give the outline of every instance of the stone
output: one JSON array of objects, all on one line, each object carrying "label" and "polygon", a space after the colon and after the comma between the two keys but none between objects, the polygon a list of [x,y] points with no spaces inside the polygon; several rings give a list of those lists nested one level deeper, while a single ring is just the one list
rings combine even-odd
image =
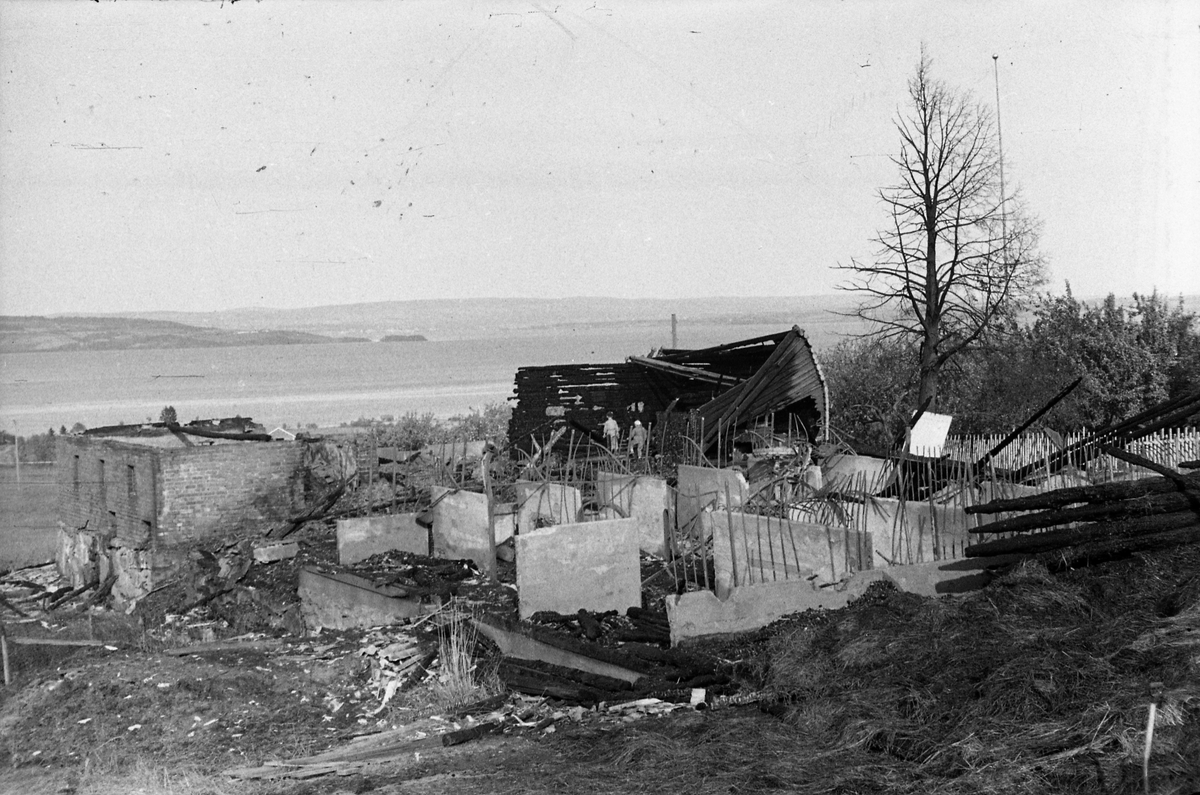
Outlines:
[{"label": "stone", "polygon": [[259,563],[269,563],[294,558],[299,552],[299,542],[291,541],[264,542],[260,541],[254,544],[253,553],[254,560]]},{"label": "stone", "polygon": [[536,612],[546,610],[568,614],[584,609],[594,612],[614,610],[624,613],[628,608],[641,606],[640,564],[636,520],[620,519],[545,527],[518,534],[516,538],[518,592],[520,617],[525,619]]},{"label": "stone", "polygon": [[338,559],[340,564],[349,565],[383,552],[396,551],[408,552],[421,555],[430,555],[430,535],[428,529],[419,525],[415,512],[344,519],[338,520],[336,528]]}]

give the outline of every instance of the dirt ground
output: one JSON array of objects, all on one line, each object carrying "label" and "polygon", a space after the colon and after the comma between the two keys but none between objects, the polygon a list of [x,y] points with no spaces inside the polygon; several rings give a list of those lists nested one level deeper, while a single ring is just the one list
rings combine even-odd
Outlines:
[{"label": "dirt ground", "polygon": [[[1052,576],[1037,567],[1017,568],[977,594],[933,601],[879,587],[845,610],[796,615],[757,633],[701,644],[695,651],[715,660],[745,701],[639,708],[582,707],[506,692],[495,675],[495,651],[477,645],[470,691],[449,692],[444,662],[432,663],[384,703],[374,665],[377,650],[404,638],[439,649],[433,620],[422,625],[306,634],[289,629],[278,608],[295,597],[295,570],[333,555],[332,528],[314,525],[302,531],[299,558],[253,568],[244,583],[255,597],[174,614],[179,597],[166,591],[130,616],[68,604],[47,613],[34,599],[16,600],[36,572],[12,572],[4,579],[6,635],[90,642],[85,646],[8,644],[12,682],[0,694],[0,791],[30,793],[384,793],[653,792],[736,793],[775,790],[809,793],[1142,793],[1148,707],[1157,698],[1158,721],[1148,770],[1152,793],[1183,795],[1200,792],[1200,548],[1188,547]],[[282,779],[231,777],[229,773],[345,749],[382,747],[388,752],[317,775]],[[467,580],[445,588],[457,609],[471,610],[512,591],[501,584],[491,597]],[[417,569],[387,557],[368,560],[364,572],[416,578]],[[442,734],[491,722],[502,728],[457,746],[444,747]],[[181,646],[223,640],[233,648],[180,654]],[[463,715],[463,706],[496,696],[483,711]]]}]

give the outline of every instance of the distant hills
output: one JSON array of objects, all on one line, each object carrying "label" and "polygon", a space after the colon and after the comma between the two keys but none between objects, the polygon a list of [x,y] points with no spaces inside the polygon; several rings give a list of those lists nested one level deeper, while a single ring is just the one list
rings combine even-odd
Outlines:
[{"label": "distant hills", "polygon": [[836,314],[854,309],[855,297],[845,294],[816,296],[773,296],[685,299],[621,299],[597,297],[542,298],[446,299],[377,302],[292,309],[242,308],[203,313],[181,312],[127,313],[124,317],[173,322],[206,328],[230,330],[286,330],[339,338],[352,337],[379,340],[389,336],[420,335],[432,340],[475,339],[493,336],[541,336],[568,330],[628,328],[632,325],[669,330],[671,314],[676,314],[681,330],[696,322],[711,326],[729,325],[731,341],[739,338],[738,326],[777,325],[781,331],[795,324],[806,330],[811,340],[835,341],[840,333],[859,328],[859,321]]},{"label": "distant hills", "polygon": [[[801,327],[816,348],[829,348],[845,335],[863,331],[864,323],[849,315],[858,298],[849,292],[814,296],[777,296],[677,299],[621,299],[597,297],[543,298],[450,299],[377,302],[292,309],[240,308],[211,312],[141,312],[98,316],[0,317],[0,351],[7,352],[209,347],[378,341],[483,339],[493,337],[540,337],[568,332],[645,330],[649,337],[661,339],[675,313],[683,340],[689,327],[728,328],[729,342],[751,336],[739,327]],[[1182,299],[1187,311],[1200,311],[1200,299],[1192,295]],[[1086,298],[1090,304],[1103,299]]]},{"label": "distant hills", "polygon": [[250,331],[199,327],[178,322],[130,317],[0,317],[0,352],[40,352],[90,350],[159,349],[328,343],[366,341],[361,338],[344,337],[338,338],[304,332],[270,329]]}]

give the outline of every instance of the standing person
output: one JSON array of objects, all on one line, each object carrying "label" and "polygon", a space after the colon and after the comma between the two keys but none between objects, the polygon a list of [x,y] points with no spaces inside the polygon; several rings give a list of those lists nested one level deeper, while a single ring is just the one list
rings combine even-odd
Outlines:
[{"label": "standing person", "polygon": [[603,427],[603,433],[610,449],[615,452],[619,445],[620,429],[619,425],[613,416],[612,412],[608,412]]},{"label": "standing person", "polygon": [[640,420],[635,420],[634,425],[631,431],[629,441],[629,451],[634,458],[639,459],[644,456],[647,436],[647,432]]}]

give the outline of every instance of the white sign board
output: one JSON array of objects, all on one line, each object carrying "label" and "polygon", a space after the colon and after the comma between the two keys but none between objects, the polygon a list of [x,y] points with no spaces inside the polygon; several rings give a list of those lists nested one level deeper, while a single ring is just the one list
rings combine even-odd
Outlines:
[{"label": "white sign board", "polygon": [[932,457],[940,457],[953,418],[952,416],[926,412],[918,420],[910,432],[910,440],[908,450],[910,454]]}]

